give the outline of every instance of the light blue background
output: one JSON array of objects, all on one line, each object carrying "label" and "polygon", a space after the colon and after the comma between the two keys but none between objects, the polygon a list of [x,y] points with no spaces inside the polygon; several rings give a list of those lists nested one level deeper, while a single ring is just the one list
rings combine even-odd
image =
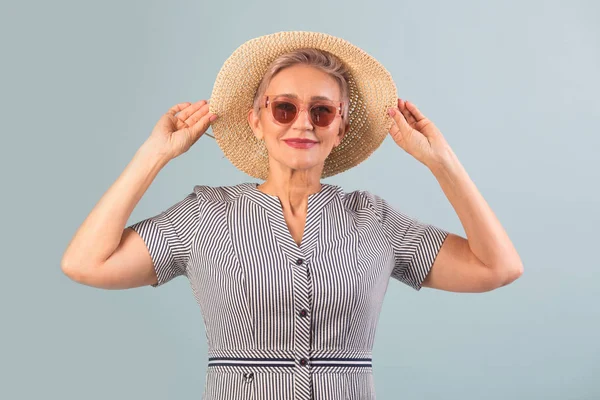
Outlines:
[{"label": "light blue background", "polygon": [[[0,10],[2,133],[0,167],[2,182],[2,241],[0,399],[200,399],[204,386],[208,350],[200,311],[184,276],[158,289],[147,287],[121,291],[107,291],[76,284],[61,273],[60,258],[74,232],[141,145],[160,116],[174,104],[208,98],[220,66],[237,47],[250,38],[282,30],[314,30],[343,37],[379,59],[393,75],[401,98],[412,100],[438,126],[511,237],[524,262],[525,274],[512,285],[485,294],[460,294],[424,289],[418,293],[394,280],[389,286],[373,351],[377,399],[600,399],[599,224],[599,134],[600,8],[597,2],[445,1],[206,2],[108,1],[4,2]],[[347,191],[364,188],[382,196],[407,214],[464,236],[464,229],[432,174],[388,138],[378,150],[359,167],[324,181],[342,186]],[[204,136],[190,151],[164,167],[133,213],[129,223],[154,215],[183,198],[196,184],[229,185],[254,180],[233,167],[213,140]]]}]

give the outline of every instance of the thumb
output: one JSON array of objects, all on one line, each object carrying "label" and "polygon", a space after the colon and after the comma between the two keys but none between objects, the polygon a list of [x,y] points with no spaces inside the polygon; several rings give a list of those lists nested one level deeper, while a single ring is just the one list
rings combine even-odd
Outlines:
[{"label": "thumb", "polygon": [[406,134],[412,130],[412,128],[407,121],[404,116],[397,107],[392,107],[394,108],[390,108],[389,113],[392,117],[395,123],[395,124],[402,134]]}]

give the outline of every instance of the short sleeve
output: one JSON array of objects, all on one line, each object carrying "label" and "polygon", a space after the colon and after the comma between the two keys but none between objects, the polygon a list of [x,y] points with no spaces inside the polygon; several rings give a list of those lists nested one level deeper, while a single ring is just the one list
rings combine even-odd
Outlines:
[{"label": "short sleeve", "polygon": [[128,226],[138,233],[145,243],[153,262],[158,279],[157,284],[152,284],[151,287],[158,287],[180,275],[187,275],[187,265],[190,255],[195,235],[197,231],[200,211],[197,194],[195,190],[183,199],[157,215],[137,222]]},{"label": "short sleeve", "polygon": [[422,288],[422,284],[430,270],[442,245],[450,232],[435,226],[410,217],[391,206],[388,202],[378,196],[370,194],[376,213],[379,217],[381,225],[393,249],[395,261],[391,276],[418,291]]}]

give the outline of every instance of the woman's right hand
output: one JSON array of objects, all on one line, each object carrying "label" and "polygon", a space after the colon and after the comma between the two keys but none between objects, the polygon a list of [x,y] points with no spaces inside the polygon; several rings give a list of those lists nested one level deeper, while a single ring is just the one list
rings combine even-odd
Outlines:
[{"label": "woman's right hand", "polygon": [[204,134],[210,125],[218,116],[209,112],[209,104],[205,99],[192,104],[188,102],[178,104],[170,108],[168,112],[161,117],[153,129],[149,139],[156,151],[169,160],[173,159],[185,152]]}]

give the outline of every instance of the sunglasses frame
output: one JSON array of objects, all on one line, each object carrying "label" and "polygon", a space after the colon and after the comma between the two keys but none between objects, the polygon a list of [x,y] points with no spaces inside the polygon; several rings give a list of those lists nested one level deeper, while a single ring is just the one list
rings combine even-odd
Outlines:
[{"label": "sunglasses frame", "polygon": [[[275,123],[282,125],[292,125],[297,118],[301,111],[307,110],[309,115],[309,119],[314,126],[321,128],[328,128],[339,115],[343,120],[343,107],[344,103],[342,101],[322,100],[312,100],[307,107],[307,104],[294,98],[286,96],[268,95],[263,95],[260,108],[271,108],[271,112],[270,114]],[[275,118],[274,112],[272,107],[268,107],[272,105],[270,98],[273,98],[273,101],[282,101],[279,99],[284,99],[295,106],[297,111],[295,116],[289,123],[282,123]],[[325,126],[318,125],[314,122],[310,111],[314,106],[327,105],[336,109],[336,114],[329,124]]]}]

